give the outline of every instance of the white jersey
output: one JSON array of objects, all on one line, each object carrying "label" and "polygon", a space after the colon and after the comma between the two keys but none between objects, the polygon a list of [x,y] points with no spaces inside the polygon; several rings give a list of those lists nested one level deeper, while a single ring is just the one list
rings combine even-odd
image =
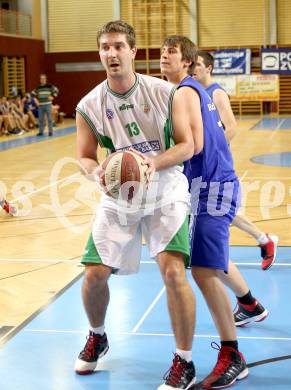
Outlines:
[{"label": "white jersey", "polygon": [[[164,80],[136,73],[136,81],[132,88],[126,94],[118,94],[110,89],[107,80],[98,85],[79,102],[77,110],[86,121],[94,133],[101,147],[105,147],[111,152],[133,148],[151,157],[162,153],[173,145],[173,131],[171,117],[172,98],[176,88]],[[188,201],[188,188],[187,181],[182,172],[184,167],[177,165],[158,172],[158,185],[157,194],[159,199],[163,198],[163,203],[168,203],[179,200]]]}]

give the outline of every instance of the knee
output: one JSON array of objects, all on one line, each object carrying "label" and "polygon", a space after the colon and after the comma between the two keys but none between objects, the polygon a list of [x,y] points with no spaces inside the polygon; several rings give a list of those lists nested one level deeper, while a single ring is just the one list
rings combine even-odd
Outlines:
[{"label": "knee", "polygon": [[210,285],[215,284],[215,282],[218,278],[217,275],[217,271],[214,269],[207,268],[201,267],[193,267],[191,271],[192,275],[193,278],[198,286],[201,290],[209,288]]},{"label": "knee", "polygon": [[101,288],[106,284],[111,272],[109,270],[105,269],[101,266],[97,265],[87,265],[85,269],[84,279],[84,283],[88,285],[93,288]]},{"label": "knee", "polygon": [[172,264],[174,265],[170,265],[164,269],[163,276],[166,287],[174,288],[178,288],[186,282],[186,278],[184,266],[177,264]]},{"label": "knee", "polygon": [[198,286],[201,288],[206,284],[209,279],[210,275],[207,268],[201,267],[193,267],[191,271],[193,278]]}]

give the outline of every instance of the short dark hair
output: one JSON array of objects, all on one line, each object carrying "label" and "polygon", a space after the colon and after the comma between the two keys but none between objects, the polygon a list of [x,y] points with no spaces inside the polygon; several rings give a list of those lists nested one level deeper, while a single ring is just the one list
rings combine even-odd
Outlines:
[{"label": "short dark hair", "polygon": [[211,66],[212,67],[211,72],[211,74],[214,68],[214,58],[212,54],[206,51],[200,50],[198,50],[198,56],[202,57],[205,65],[207,67]]},{"label": "short dark hair", "polygon": [[128,44],[129,44],[130,48],[134,48],[136,45],[136,37],[135,32],[132,26],[125,22],[121,20],[116,20],[118,21],[111,21],[107,23],[100,28],[97,33],[97,40],[98,48],[100,45],[100,38],[103,34],[110,33],[121,33],[126,35],[126,39]]},{"label": "short dark hair", "polygon": [[162,46],[166,46],[179,47],[181,51],[182,56],[182,60],[188,60],[192,62],[188,69],[188,74],[193,74],[194,67],[197,60],[197,51],[198,51],[197,47],[188,37],[180,35],[172,35],[167,37],[164,41]]}]

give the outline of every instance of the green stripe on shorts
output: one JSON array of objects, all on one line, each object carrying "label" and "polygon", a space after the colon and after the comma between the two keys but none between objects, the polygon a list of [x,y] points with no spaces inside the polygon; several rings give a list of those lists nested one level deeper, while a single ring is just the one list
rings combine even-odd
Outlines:
[{"label": "green stripe on shorts", "polygon": [[189,265],[190,257],[189,232],[189,217],[187,216],[184,222],[178,231],[166,247],[164,251],[173,251],[178,252],[184,254],[184,262],[186,267]]},{"label": "green stripe on shorts", "polygon": [[87,242],[87,243],[83,257],[81,262],[84,264],[89,263],[102,264],[102,261],[100,256],[98,252],[97,251],[95,244],[93,240],[92,233],[91,233]]}]

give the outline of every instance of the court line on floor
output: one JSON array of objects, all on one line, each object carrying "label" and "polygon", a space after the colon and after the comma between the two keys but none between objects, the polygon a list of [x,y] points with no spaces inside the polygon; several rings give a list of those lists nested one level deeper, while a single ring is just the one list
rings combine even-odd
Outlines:
[{"label": "court line on floor", "polygon": [[[283,177],[278,178],[278,176],[273,176],[265,175],[259,176],[251,175],[249,178],[249,180],[259,180],[263,181],[270,180],[277,180],[275,181],[282,180],[289,180],[290,182],[290,177]],[[276,152],[271,154],[277,154],[282,153],[284,152]],[[240,177],[239,175],[239,179],[241,182],[241,177],[245,177],[244,174]],[[290,152],[285,152],[288,153]],[[247,171],[248,173],[248,170]]]},{"label": "court line on floor", "polygon": [[19,197],[12,200],[9,200],[10,203],[13,203],[18,201],[24,198],[28,197],[44,190],[62,182],[68,179],[76,176],[80,176],[82,174],[79,172],[77,172],[73,174],[65,177],[61,179],[47,185],[39,188],[39,189],[32,191]]},{"label": "court line on floor", "polygon": [[[174,337],[174,333],[156,333],[136,332],[130,331],[132,332],[115,332],[105,331],[109,335],[128,335],[152,337]],[[32,329],[27,328],[22,330],[25,332],[38,333],[62,333],[83,334],[85,330],[67,330],[45,329]],[[238,336],[238,339],[253,340],[265,340],[286,341],[291,341],[291,337],[275,337],[253,336]],[[196,334],[193,336],[196,338],[215,338],[219,339],[220,335]]]},{"label": "court line on floor", "polygon": [[285,356],[280,356],[263,360],[247,364],[247,367],[250,368],[265,364],[272,363],[279,361],[287,360],[291,359],[291,355],[283,355]]},{"label": "court line on floor", "polygon": [[0,347],[6,343],[9,340],[23,329],[30,322],[42,312],[68,289],[74,284],[83,276],[83,272],[81,272],[73,278],[70,282],[61,289],[44,304],[27,318],[20,324],[16,326],[11,328],[3,337],[0,337]]},{"label": "court line on floor", "polygon": [[80,260],[82,257],[80,254],[79,259],[75,260],[65,259],[64,260],[58,259],[4,259],[6,258],[0,259],[0,262],[21,263],[60,263],[58,262],[64,263],[68,262],[68,263],[72,264],[72,262],[80,262]]},{"label": "court line on floor", "polygon": [[9,150],[14,149],[17,147],[33,145],[33,144],[37,144],[44,141],[49,141],[49,142],[53,141],[57,138],[68,135],[70,135],[75,132],[76,132],[76,127],[74,124],[73,126],[65,127],[58,128],[54,130],[54,136],[53,138],[49,137],[44,134],[44,137],[38,137],[37,134],[28,134],[25,136],[20,138],[16,137],[14,137],[11,139],[2,140],[2,142],[0,142],[0,152]]},{"label": "court line on floor", "polygon": [[133,328],[132,331],[132,333],[136,333],[137,331],[143,323],[158,301],[165,291],[165,285],[160,291],[156,297],[145,312],[141,318]]},{"label": "court line on floor", "polygon": [[245,170],[243,174],[241,174],[243,175],[239,177],[240,184],[241,183],[242,183],[244,179],[247,175],[248,174],[248,170]]},{"label": "court line on floor", "polygon": [[[235,265],[239,265],[240,266],[244,265],[249,266],[259,266],[257,265],[261,266],[261,263],[257,263],[241,262],[234,262]],[[276,263],[272,265],[272,268],[277,266],[278,267],[291,266],[291,263]]]},{"label": "court line on floor", "polygon": [[[77,259],[78,260],[62,259],[64,260],[58,259],[18,259],[0,258],[0,262],[22,263],[56,263],[58,262],[65,263],[67,262],[71,264],[73,262],[81,261]],[[235,265],[244,266],[261,266],[261,262],[234,262]],[[273,267],[290,267],[291,263],[275,263],[271,266]],[[156,264],[156,261],[152,260],[154,261],[142,261],[139,263],[144,264]],[[82,255],[77,256],[81,259]]]},{"label": "court line on floor", "polygon": [[269,138],[273,138],[273,136],[279,131],[277,130],[281,130],[281,127],[286,120],[287,119],[281,119],[275,128],[271,137]]},{"label": "court line on floor", "polygon": [[[27,222],[36,221],[38,222],[42,220],[54,219],[58,218],[60,219],[64,218],[68,218],[88,216],[92,216],[92,213],[86,212],[85,213],[73,214],[66,214],[66,216],[62,215],[48,215],[36,217],[27,218],[23,217],[18,217],[16,220],[15,218],[11,219],[0,219],[0,223],[9,223],[14,222],[19,223],[20,220],[23,224],[23,222]],[[286,207],[286,205],[283,205],[279,207]],[[256,207],[258,206],[253,206]]]}]

